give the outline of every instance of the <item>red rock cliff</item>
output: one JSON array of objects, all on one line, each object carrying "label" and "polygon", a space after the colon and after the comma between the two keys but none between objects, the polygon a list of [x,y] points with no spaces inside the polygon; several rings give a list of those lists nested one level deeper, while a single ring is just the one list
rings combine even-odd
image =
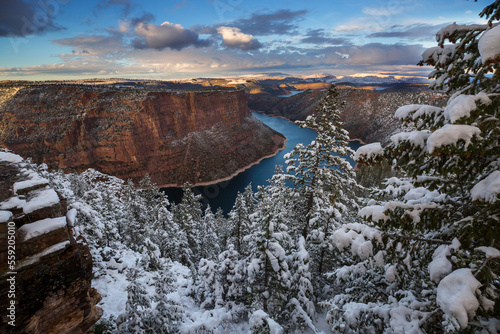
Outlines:
[{"label": "red rock cliff", "polygon": [[253,118],[248,110],[246,97],[243,91],[155,91],[136,89],[114,89],[106,87],[42,85],[22,88],[16,92],[4,90],[3,96],[0,100],[0,145],[52,167],[81,171],[91,167],[108,174],[114,175],[124,179],[131,178],[136,181],[148,173],[153,181],[160,185],[181,185],[186,182],[194,184],[210,183],[230,176],[265,156],[273,154],[283,146],[285,138]]},{"label": "red rock cliff", "polygon": [[103,312],[96,305],[100,298],[98,292],[91,287],[92,271],[92,258],[84,237],[74,237],[72,226],[72,217],[66,215],[66,206],[55,191],[47,185],[48,181],[42,178],[34,171],[29,169],[19,156],[10,153],[0,152],[0,333],[43,333],[72,334],[87,333],[100,317]]}]

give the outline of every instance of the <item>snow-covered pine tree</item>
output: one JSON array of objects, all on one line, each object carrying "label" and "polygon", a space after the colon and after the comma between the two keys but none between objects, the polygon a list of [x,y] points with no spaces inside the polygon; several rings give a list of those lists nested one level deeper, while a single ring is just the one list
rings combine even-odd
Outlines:
[{"label": "snow-covered pine tree", "polygon": [[217,228],[220,223],[217,219],[217,217],[212,211],[211,207],[208,205],[206,209],[205,209],[203,217],[199,225],[199,231],[198,235],[199,241],[199,257],[207,259],[216,260],[220,251],[219,238],[217,234]]},{"label": "snow-covered pine tree", "polygon": [[149,222],[150,224],[148,209],[145,200],[141,197],[134,184],[130,179],[124,187],[124,202],[127,204],[124,208],[127,221],[124,227],[124,235],[130,246],[134,251],[140,251],[145,239],[149,237],[147,232]]},{"label": "snow-covered pine tree", "polygon": [[316,311],[314,301],[314,293],[312,281],[312,276],[310,270],[310,258],[305,246],[306,241],[304,237],[300,236],[294,253],[292,257],[292,263],[291,268],[292,276],[290,292],[290,298],[287,305],[290,321],[289,325],[290,329],[310,330],[314,332],[318,332],[313,322],[316,320]]},{"label": "snow-covered pine tree", "polygon": [[347,207],[355,207],[353,192],[356,188],[355,174],[353,168],[345,158],[350,157],[355,153],[348,147],[349,133],[343,129],[340,119],[340,110],[344,103],[338,101],[338,90],[332,85],[323,99],[315,109],[315,116],[310,116],[303,122],[297,122],[298,126],[314,129],[317,135],[315,140],[306,146],[299,144],[290,153],[285,156],[288,165],[286,178],[295,184],[296,216],[301,234],[306,239],[310,253],[314,261],[315,281],[320,278],[325,271],[331,269],[326,258],[331,248],[329,241],[330,235],[340,223],[341,212],[346,212]]},{"label": "snow-covered pine tree", "polygon": [[171,287],[173,279],[168,269],[160,270],[155,278],[156,300],[156,304],[153,317],[154,323],[153,333],[166,334],[177,333],[182,322],[184,314],[183,308],[175,302],[168,299],[167,295],[173,291]]},{"label": "snow-covered pine tree", "polygon": [[[483,25],[450,25],[437,32],[438,47],[425,51],[423,63],[434,65],[436,70],[430,74],[436,79],[434,87],[447,89],[452,95],[445,108],[420,105],[411,105],[399,108],[394,116],[414,127],[414,131],[400,133],[391,137],[391,142],[385,149],[378,144],[371,144],[360,148],[356,154],[359,162],[369,163],[386,159],[405,174],[406,178],[392,178],[387,181],[386,193],[393,199],[374,201],[360,211],[360,215],[373,222],[383,233],[383,257],[378,253],[369,264],[366,260],[362,268],[358,266],[356,278],[366,274],[374,275],[376,266],[385,268],[385,276],[372,277],[371,281],[387,285],[387,296],[374,301],[372,288],[366,289],[366,278],[356,283],[354,278],[348,279],[349,290],[356,291],[333,300],[332,312],[343,309],[341,317],[348,325],[353,323],[352,313],[345,310],[354,310],[365,319],[379,318],[378,329],[390,328],[394,330],[411,329],[436,332],[481,331],[499,327],[495,315],[500,314],[500,297],[498,279],[500,272],[500,126],[499,113],[500,103],[499,88],[500,32],[499,20],[500,1],[496,1],[481,13],[490,23]],[[445,45],[446,39],[452,43]]]},{"label": "snow-covered pine tree", "polygon": [[228,223],[231,230],[229,239],[229,243],[234,245],[237,252],[243,256],[247,255],[247,251],[243,241],[244,236],[249,232],[251,223],[250,216],[255,210],[255,199],[251,184],[249,184],[243,193],[238,192],[235,202],[232,209],[228,215]]},{"label": "snow-covered pine tree", "polygon": [[232,313],[235,318],[242,316],[247,307],[245,305],[247,292],[246,287],[247,280],[245,269],[245,263],[241,258],[240,254],[235,249],[231,243],[227,250],[223,252],[219,255],[219,269],[220,285],[223,290],[222,301],[223,299],[223,306]]},{"label": "snow-covered pine tree", "polygon": [[214,261],[202,258],[199,263],[198,270],[198,282],[197,293],[200,303],[200,308],[205,309],[212,309],[223,304],[223,288],[220,284],[219,273],[219,264]]},{"label": "snow-covered pine tree", "polygon": [[183,196],[181,202],[173,207],[172,210],[174,222],[181,228],[186,237],[189,248],[185,252],[180,260],[184,264],[189,266],[194,269],[196,268],[195,263],[198,263],[200,259],[200,236],[204,231],[201,230],[202,214],[203,216],[202,206],[200,200],[202,195],[196,195],[191,189],[190,185],[186,184],[183,189]]},{"label": "snow-covered pine tree", "polygon": [[149,325],[150,319],[148,315],[150,315],[151,300],[147,293],[147,292],[139,278],[140,274],[136,268],[129,273],[128,278],[130,283],[127,289],[128,294],[125,312],[118,317],[116,321],[117,325],[117,333],[136,333],[143,332]]},{"label": "snow-covered pine tree", "polygon": [[253,310],[261,309],[274,318],[282,316],[286,305],[291,276],[286,258],[286,253],[285,249],[289,247],[290,238],[287,232],[286,222],[283,218],[282,212],[286,210],[287,205],[279,189],[285,185],[281,183],[276,187],[271,186],[259,188],[257,195],[258,203],[256,211],[251,217],[254,223],[252,232],[244,238],[249,245],[249,254],[247,261],[248,285],[251,293],[250,297]]}]

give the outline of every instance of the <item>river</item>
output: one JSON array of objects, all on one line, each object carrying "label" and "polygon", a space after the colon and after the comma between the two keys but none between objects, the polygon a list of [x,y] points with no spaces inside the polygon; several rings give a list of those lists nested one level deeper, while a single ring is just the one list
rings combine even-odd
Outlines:
[{"label": "river", "polygon": [[[252,112],[254,116],[268,126],[287,137],[286,148],[273,157],[262,160],[259,164],[255,165],[227,181],[207,186],[199,186],[194,189],[195,193],[202,194],[202,202],[206,205],[210,205],[212,209],[221,208],[226,214],[230,211],[233,205],[238,192],[243,192],[246,186],[251,183],[254,191],[257,191],[257,185],[268,185],[267,181],[272,178],[276,165],[286,166],[284,155],[293,150],[296,144],[301,143],[305,145],[309,144],[316,137],[314,129],[301,128],[295,124],[285,119],[268,116],[258,113]],[[182,189],[178,188],[164,188],[163,190],[172,202],[179,202],[182,195]],[[360,141],[351,141],[349,145],[354,151],[361,146]],[[351,164],[355,162],[350,160]]]}]

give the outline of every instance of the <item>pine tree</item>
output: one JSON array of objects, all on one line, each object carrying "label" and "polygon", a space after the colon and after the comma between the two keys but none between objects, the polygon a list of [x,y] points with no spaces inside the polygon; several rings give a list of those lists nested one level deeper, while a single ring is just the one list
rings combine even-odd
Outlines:
[{"label": "pine tree", "polygon": [[228,221],[231,231],[229,239],[229,242],[235,246],[237,252],[242,255],[246,255],[247,251],[243,241],[244,236],[249,232],[251,223],[250,216],[255,211],[255,200],[251,184],[249,184],[243,193],[238,193],[233,207],[231,211],[228,215]]},{"label": "pine tree", "polygon": [[205,259],[201,259],[199,263],[198,272],[199,277],[198,279],[199,281],[197,289],[198,291],[198,297],[201,303],[200,306],[203,309],[212,309],[223,304],[223,288],[220,284],[219,271],[219,265],[214,261]]},{"label": "pine tree", "polygon": [[198,232],[199,248],[199,257],[207,259],[216,260],[218,255],[220,251],[219,239],[216,232],[217,228],[220,223],[217,219],[217,217],[211,210],[210,206],[207,206],[202,219],[200,223]]},{"label": "pine tree", "polygon": [[200,256],[200,235],[201,231],[200,227],[203,213],[200,200],[202,195],[195,195],[190,186],[186,184],[183,189],[184,193],[180,203],[172,208],[174,222],[180,227],[186,238],[188,247],[180,260],[183,264],[188,265],[192,268],[196,268],[195,263],[198,263]]},{"label": "pine tree", "polygon": [[233,245],[231,243],[227,250],[223,252],[219,255],[219,265],[220,285],[223,289],[223,305],[237,317],[241,317],[246,309],[245,305],[247,292],[246,291],[246,286],[247,280],[245,270],[245,265],[244,261],[240,259],[240,254],[235,250]]},{"label": "pine tree", "polygon": [[147,317],[142,316],[145,315],[149,315],[148,311],[151,306],[150,299],[145,289],[139,281],[138,276],[139,274],[137,270],[133,270],[128,276],[130,283],[127,289],[128,294],[125,312],[117,318],[117,329],[118,333],[136,333],[144,331],[145,327],[149,327],[148,322],[151,320]]},{"label": "pine tree", "polygon": [[296,218],[294,224],[298,224],[302,236],[307,239],[312,261],[311,270],[314,274],[314,280],[318,294],[322,290],[325,283],[323,274],[333,268],[335,261],[330,240],[331,234],[341,223],[341,219],[345,219],[349,211],[356,207],[354,192],[357,188],[354,171],[346,157],[352,157],[354,152],[348,147],[349,134],[343,129],[340,119],[340,110],[345,102],[338,102],[338,90],[332,85],[323,99],[315,109],[315,116],[310,116],[303,122],[297,122],[300,126],[314,129],[317,133],[315,140],[306,146],[299,144],[286,157],[288,166],[286,178],[293,181],[296,202],[293,206]]},{"label": "pine tree", "polygon": [[[357,307],[372,324],[377,324],[376,318],[385,320],[378,323],[377,330],[398,325],[430,331],[481,331],[491,325],[493,316],[500,313],[500,295],[498,289],[500,242],[500,140],[498,64],[496,59],[500,56],[498,15],[500,2],[496,1],[481,13],[490,23],[483,25],[460,26],[453,24],[444,28],[437,34],[438,48],[432,48],[423,54],[423,63],[434,65],[436,70],[430,76],[435,78],[434,87],[447,89],[452,95],[445,108],[417,105],[404,106],[397,110],[395,116],[416,130],[392,135],[390,144],[383,148],[378,143],[359,148],[356,160],[368,164],[386,159],[404,174],[401,178],[392,178],[386,181],[385,198],[375,199],[366,207],[359,213],[381,231],[363,230],[362,236],[379,233],[378,242],[367,244],[368,256],[332,273],[333,277],[347,279],[349,290],[357,293],[339,295],[331,301],[331,316],[335,317],[336,310],[343,309],[343,318],[357,300]],[[354,247],[360,246],[345,229],[338,234],[337,244],[341,247],[343,241],[355,254]],[[374,300],[374,291],[383,291],[385,286],[386,295],[376,303],[366,303]],[[484,48],[487,39],[496,42]],[[452,45],[443,45],[447,39]],[[373,282],[366,288],[366,281]]]},{"label": "pine tree", "polygon": [[355,185],[353,168],[345,158],[355,154],[348,146],[349,135],[347,131],[343,129],[340,119],[340,110],[344,103],[338,103],[338,90],[332,85],[323,99],[315,109],[315,116],[310,116],[304,121],[296,122],[300,127],[314,129],[317,134],[316,139],[307,146],[298,144],[293,151],[286,155],[288,179],[292,180],[300,193],[302,198],[307,199],[302,214],[304,220],[302,234],[306,239],[309,235],[310,230],[322,224],[322,218],[331,214],[332,207],[343,208],[347,203],[352,204],[349,195]]},{"label": "pine tree", "polygon": [[310,270],[310,259],[309,254],[306,249],[306,242],[303,236],[301,236],[298,242],[292,258],[292,265],[291,269],[292,275],[290,294],[291,297],[288,303],[289,317],[293,326],[289,326],[296,329],[309,329],[316,333],[317,330],[313,323],[316,317],[316,311],[314,303],[314,293],[312,281],[312,276]]},{"label": "pine tree", "polygon": [[[278,191],[267,193],[265,187],[260,187],[257,194],[258,202],[257,209],[252,218],[254,223],[253,230],[244,240],[249,243],[250,254],[247,259],[247,271],[253,309],[261,309],[272,317],[280,316],[285,309],[291,275],[288,266],[285,249],[289,246],[290,240],[285,223],[280,213],[287,207]],[[276,190],[271,185],[268,190]]]}]

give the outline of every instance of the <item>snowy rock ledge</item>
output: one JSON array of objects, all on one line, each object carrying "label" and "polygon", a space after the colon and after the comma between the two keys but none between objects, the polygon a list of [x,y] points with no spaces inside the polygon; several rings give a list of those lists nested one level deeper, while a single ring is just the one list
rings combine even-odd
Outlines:
[{"label": "snowy rock ledge", "polygon": [[[48,185],[48,180],[44,179],[19,156],[5,151],[0,151],[0,173],[4,176],[0,182],[0,239],[15,240],[15,260],[11,256],[12,248],[0,247],[0,272],[4,277],[0,282],[0,291],[9,291],[9,281],[4,279],[15,271],[15,285],[22,288],[22,293],[16,294],[16,312],[23,317],[16,317],[15,332],[60,333],[62,328],[65,332],[86,333],[101,316],[101,311],[96,305],[100,298],[96,290],[91,287],[92,269],[92,260],[85,239],[81,238],[76,243],[71,229],[68,225],[65,201],[60,200],[58,193]],[[0,322],[0,333],[10,333],[13,329],[5,322]]]}]

